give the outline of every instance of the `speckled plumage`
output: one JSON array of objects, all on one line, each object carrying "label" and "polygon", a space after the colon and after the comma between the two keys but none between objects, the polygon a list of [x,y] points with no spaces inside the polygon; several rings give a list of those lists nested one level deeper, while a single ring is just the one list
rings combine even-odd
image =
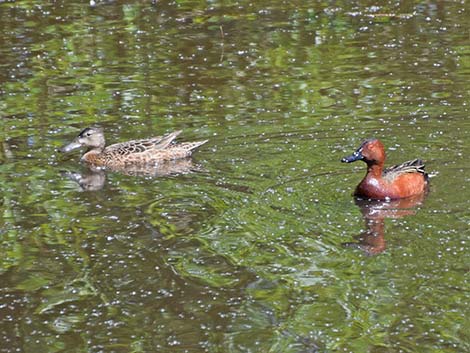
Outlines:
[{"label": "speckled plumage", "polygon": [[106,147],[103,129],[99,127],[91,127],[85,129],[69,144],[60,149],[64,153],[84,146],[89,149],[81,158],[81,160],[95,167],[124,168],[139,165],[155,165],[164,162],[189,157],[196,148],[207,142],[207,140],[194,142],[174,143],[175,139],[182,131],[176,131],[163,136],[155,137],[147,139],[133,140],[125,142],[113,144]]}]

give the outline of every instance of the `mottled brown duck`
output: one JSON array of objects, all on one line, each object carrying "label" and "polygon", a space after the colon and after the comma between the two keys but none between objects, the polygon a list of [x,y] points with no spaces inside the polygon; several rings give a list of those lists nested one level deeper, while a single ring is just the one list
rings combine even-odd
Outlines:
[{"label": "mottled brown duck", "polygon": [[177,131],[161,136],[118,143],[107,146],[105,141],[104,132],[101,127],[90,127],[85,129],[70,143],[60,149],[61,152],[68,152],[85,146],[87,150],[80,159],[93,167],[108,167],[112,169],[124,169],[129,167],[151,165],[157,165],[166,162],[185,158],[190,156],[195,149],[207,142],[207,140],[191,142],[187,142],[177,143],[174,141],[181,131]]}]

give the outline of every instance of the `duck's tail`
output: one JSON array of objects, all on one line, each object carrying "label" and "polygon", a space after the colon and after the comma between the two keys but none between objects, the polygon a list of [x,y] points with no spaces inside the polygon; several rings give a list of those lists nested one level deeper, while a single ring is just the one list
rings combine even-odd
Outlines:
[{"label": "duck's tail", "polygon": [[178,147],[183,149],[189,152],[191,152],[199,147],[204,144],[208,142],[208,140],[203,140],[203,141],[185,142],[182,143],[177,145]]}]

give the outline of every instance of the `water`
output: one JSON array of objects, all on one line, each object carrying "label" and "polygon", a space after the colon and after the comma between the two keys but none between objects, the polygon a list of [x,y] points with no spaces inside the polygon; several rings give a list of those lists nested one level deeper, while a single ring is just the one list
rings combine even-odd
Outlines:
[{"label": "water", "polygon": [[[0,174],[1,198],[0,352],[48,352],[65,351],[102,352],[462,352],[470,350],[468,263],[469,224],[468,157],[470,151],[468,113],[470,72],[468,6],[460,2],[390,3],[374,7],[354,2],[154,2],[55,2],[1,3],[0,79],[1,85]],[[94,175],[79,163],[79,152],[63,156],[56,150],[92,123],[104,126],[109,143],[147,137],[182,128],[181,140],[210,139],[192,158],[197,171],[152,177],[109,173]],[[357,205],[351,195],[364,172],[363,164],[341,165],[340,159],[353,151],[365,137],[378,137],[385,143],[390,165],[420,156],[434,176],[426,198],[403,204]],[[71,176],[86,177],[94,182],[78,184]]]}]

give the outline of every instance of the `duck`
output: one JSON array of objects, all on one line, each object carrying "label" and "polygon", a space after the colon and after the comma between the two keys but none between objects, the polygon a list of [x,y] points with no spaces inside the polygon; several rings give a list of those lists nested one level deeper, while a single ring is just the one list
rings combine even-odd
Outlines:
[{"label": "duck", "polygon": [[425,171],[425,165],[421,159],[415,159],[383,169],[386,158],[384,146],[380,140],[373,138],[364,140],[357,150],[352,154],[341,159],[342,163],[351,163],[357,161],[362,161],[366,163],[367,167],[367,172],[365,176],[357,186],[354,192],[354,196],[367,199],[376,200],[392,200],[406,198],[421,194],[427,190],[429,183],[429,179],[428,175]]},{"label": "duck", "polygon": [[148,165],[157,165],[162,163],[185,158],[190,157],[195,149],[208,142],[208,140],[190,142],[174,143],[174,140],[181,134],[181,130],[175,131],[162,136],[153,137],[145,139],[131,140],[106,146],[106,141],[104,135],[104,128],[97,126],[84,128],[73,141],[59,149],[60,152],[67,153],[85,146],[88,150],[81,156],[81,161],[94,167],[106,167],[114,169]]}]

